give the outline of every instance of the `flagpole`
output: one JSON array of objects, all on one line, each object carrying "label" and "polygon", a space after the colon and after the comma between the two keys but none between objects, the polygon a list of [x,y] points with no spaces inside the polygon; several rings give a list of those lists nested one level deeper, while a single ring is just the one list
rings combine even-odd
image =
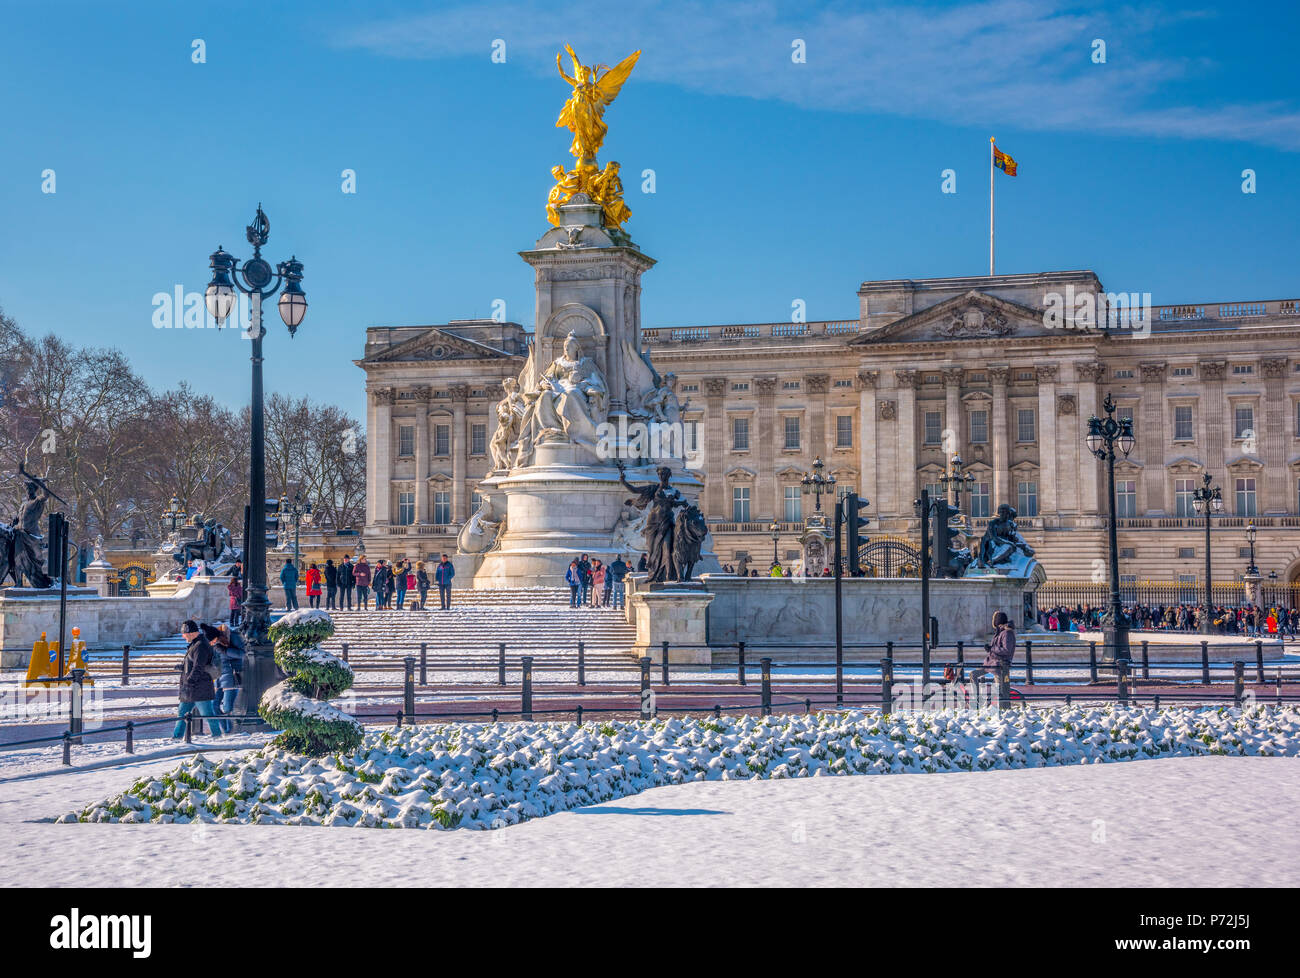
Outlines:
[{"label": "flagpole", "polygon": [[994,169],[995,138],[990,136],[990,187],[989,226],[989,276],[993,277],[994,271]]}]

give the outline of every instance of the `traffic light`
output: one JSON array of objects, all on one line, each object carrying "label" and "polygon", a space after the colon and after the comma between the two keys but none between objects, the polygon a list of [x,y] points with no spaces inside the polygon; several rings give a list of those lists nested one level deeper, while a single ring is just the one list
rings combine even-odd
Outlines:
[{"label": "traffic light", "polygon": [[279,544],[280,502],[279,498],[267,498],[265,502],[264,537],[268,549],[273,549]]},{"label": "traffic light", "polygon": [[850,491],[845,493],[841,502],[843,519],[847,529],[848,564],[850,576],[859,578],[863,573],[859,560],[859,554],[863,539],[861,530],[869,525],[870,519],[862,514],[869,505],[869,500],[858,496],[855,492]]},{"label": "traffic light", "polygon": [[961,578],[970,560],[969,551],[953,547],[954,530],[950,523],[951,519],[959,514],[960,510],[941,497],[937,497],[931,500],[933,561],[932,566],[933,577]]}]

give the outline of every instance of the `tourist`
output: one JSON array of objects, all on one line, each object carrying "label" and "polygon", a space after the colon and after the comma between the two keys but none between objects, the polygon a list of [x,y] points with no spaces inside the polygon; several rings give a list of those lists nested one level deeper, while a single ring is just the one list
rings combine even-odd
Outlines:
[{"label": "tourist", "polygon": [[993,616],[992,625],[995,632],[991,642],[984,646],[987,654],[982,667],[971,671],[971,682],[977,682],[987,675],[996,675],[1000,669],[1004,669],[1009,673],[1014,656],[1015,644],[1015,635],[1014,628],[1005,612],[999,611]]},{"label": "tourist", "polygon": [[612,606],[617,609],[625,608],[625,590],[626,586],[625,579],[630,569],[628,565],[624,560],[622,555],[618,555],[610,566],[606,581],[611,585]]},{"label": "tourist", "polygon": [[357,608],[369,610],[370,604],[371,569],[363,553],[351,568],[352,576],[357,593]]},{"label": "tourist", "polygon": [[783,577],[784,573],[783,569],[779,563],[774,563],[770,569],[769,576],[775,578]]},{"label": "tourist", "polygon": [[425,565],[423,561],[418,561],[416,567],[415,581],[419,594],[419,609],[424,610],[426,606],[427,593],[430,586],[430,579],[425,569]]},{"label": "tourist", "polygon": [[239,625],[241,618],[241,606],[243,598],[243,587],[241,577],[237,575],[232,577],[227,586],[230,604],[229,624],[233,628]]},{"label": "tourist", "polygon": [[570,608],[576,608],[578,604],[582,578],[581,571],[578,565],[578,561],[575,557],[570,563],[569,567],[566,572],[565,579],[570,588]]},{"label": "tourist", "polygon": [[583,553],[579,558],[578,565],[581,582],[579,604],[585,606],[588,602],[592,576],[592,565],[587,554]]},{"label": "tourist", "polygon": [[352,596],[355,585],[354,572],[354,566],[351,562],[350,555],[345,554],[338,570],[338,583],[340,590],[338,609],[342,611],[345,606],[348,610],[352,610]]},{"label": "tourist", "polygon": [[196,570],[195,562],[192,558],[187,561],[185,576],[185,580],[189,580],[194,577]]},{"label": "tourist", "polygon": [[590,604],[594,607],[599,606],[601,602],[599,596],[603,594],[604,590],[606,572],[602,562],[597,557],[593,562],[591,574],[592,574],[592,584],[590,598]]},{"label": "tourist", "polygon": [[612,565],[606,565],[604,569],[604,577],[600,603],[601,607],[609,607],[612,593],[613,579],[611,571]]},{"label": "tourist", "polygon": [[209,668],[216,668],[213,650],[196,623],[188,619],[182,624],[181,634],[188,647],[181,663],[177,668],[180,672],[178,703],[178,719],[173,732],[173,739],[180,739],[184,735],[187,722],[185,718],[195,709],[201,715],[209,718],[210,731],[214,737],[220,737],[222,733],[220,723],[215,717],[215,701],[216,693],[213,675]]},{"label": "tourist", "polygon": [[306,591],[309,601],[309,607],[320,609],[322,573],[314,562],[310,564],[306,577]]},{"label": "tourist", "polygon": [[326,610],[336,610],[336,600],[338,584],[338,570],[331,557],[325,561],[324,576],[326,591]]},{"label": "tourist", "polygon": [[638,573],[643,573],[648,571],[648,559],[646,553],[642,553],[640,556],[637,567]]},{"label": "tourist", "polygon": [[455,575],[455,569],[448,557],[444,552],[439,563],[435,569],[435,580],[439,589],[440,605],[441,610],[449,610],[451,606],[451,597],[452,581]]},{"label": "tourist", "polygon": [[[220,701],[217,706],[217,712],[222,715],[229,715],[242,684],[243,657],[245,649],[242,637],[227,626],[223,625],[216,630],[215,638],[208,638],[215,654],[221,658],[221,674],[216,683]],[[230,733],[232,728],[230,721],[222,720],[223,732]]]},{"label": "tourist", "polygon": [[403,610],[407,589],[407,573],[403,564],[399,560],[394,567],[393,572],[393,582],[397,597],[396,606],[397,610]]},{"label": "tourist", "polygon": [[286,560],[279,577],[285,594],[286,610],[295,610],[299,607],[296,595],[296,591],[298,580],[298,572],[291,559]]},{"label": "tourist", "polygon": [[391,573],[385,559],[379,559],[374,570],[372,584],[375,595],[376,609],[386,609],[388,606],[389,588]]}]

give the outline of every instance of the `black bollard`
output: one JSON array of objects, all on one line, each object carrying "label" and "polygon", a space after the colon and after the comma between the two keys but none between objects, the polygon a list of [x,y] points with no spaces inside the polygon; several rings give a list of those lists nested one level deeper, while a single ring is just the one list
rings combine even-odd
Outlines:
[{"label": "black bollard", "polygon": [[427,642],[420,642],[420,685],[425,687],[428,683],[427,676]]},{"label": "black bollard", "polygon": [[669,642],[665,639],[662,644],[662,681],[665,686],[669,685],[670,681],[669,676]]},{"label": "black bollard", "polygon": [[504,642],[499,643],[498,654],[498,685],[503,686],[507,685],[506,674],[506,647]]},{"label": "black bollard", "polygon": [[533,656],[521,656],[521,712],[524,719],[529,721],[533,720],[532,711],[532,676]]},{"label": "black bollard", "polygon": [[125,749],[128,754],[134,753],[134,722],[128,719],[125,723]]},{"label": "black bollard", "polygon": [[1129,699],[1129,660],[1121,659],[1116,661],[1117,699],[1120,705],[1128,705]]},{"label": "black bollard", "polygon": [[585,686],[585,643],[580,640],[577,647],[578,657],[578,685]]},{"label": "black bollard", "polygon": [[121,674],[121,686],[127,686],[130,684],[130,654],[131,646],[126,643],[123,647]]},{"label": "black bollard", "polygon": [[65,731],[63,735],[62,746],[62,764],[66,766],[71,766],[71,736],[69,732]]},{"label": "black bollard", "polygon": [[349,662],[349,642],[341,642],[341,658],[345,663]]},{"label": "black bollard", "polygon": [[1200,644],[1201,650],[1202,677],[1201,681],[1203,685],[1209,685],[1210,683],[1208,640],[1202,640]]},{"label": "black bollard", "polygon": [[1094,684],[1098,682],[1097,655],[1097,651],[1096,642],[1089,642],[1089,660],[1090,682]]},{"label": "black bollard", "polygon": [[738,681],[739,685],[746,685],[745,662],[745,642],[741,640],[738,644]]},{"label": "black bollard", "polygon": [[576,721],[580,726],[583,722],[583,708],[581,704],[577,704],[576,709]]},{"label": "black bollard", "polygon": [[1234,661],[1234,705],[1241,708],[1244,698],[1244,663],[1241,659]]},{"label": "black bollard", "polygon": [[1033,669],[1032,647],[1033,645],[1032,640],[1026,640],[1025,645],[1026,679],[1027,685],[1035,685]]},{"label": "black bollard", "polygon": [[653,714],[653,695],[650,685],[650,673],[651,661],[648,656],[643,656],[639,660],[641,674],[640,681],[640,719],[649,720]]},{"label": "black bollard", "polygon": [[761,711],[763,716],[771,715],[772,709],[771,684],[771,657],[762,657],[761,662]]},{"label": "black bollard", "polygon": [[997,670],[998,701],[1000,710],[1009,710],[1011,706],[1010,683],[1010,669],[1004,662],[999,661]]},{"label": "black bollard", "polygon": [[1263,651],[1263,644],[1261,640],[1256,640],[1255,644],[1256,652],[1256,664],[1257,682],[1261,684],[1265,682]]},{"label": "black bollard", "polygon": [[405,668],[404,677],[404,712],[408,717],[414,714],[415,708],[414,674],[415,662],[414,657],[408,656],[403,659]]},{"label": "black bollard", "polygon": [[[881,678],[881,705],[882,713],[887,714],[892,713],[893,659],[888,656],[880,660]],[[892,650],[893,643],[889,642],[888,646]]]},{"label": "black bollard", "polygon": [[1150,678],[1149,656],[1149,644],[1147,640],[1141,641],[1142,659],[1142,677],[1145,681]]},{"label": "black bollard", "polygon": [[83,686],[84,670],[76,667],[69,671],[70,680],[70,708],[69,729],[77,746],[82,744],[81,736],[83,729],[84,707],[84,690]]}]

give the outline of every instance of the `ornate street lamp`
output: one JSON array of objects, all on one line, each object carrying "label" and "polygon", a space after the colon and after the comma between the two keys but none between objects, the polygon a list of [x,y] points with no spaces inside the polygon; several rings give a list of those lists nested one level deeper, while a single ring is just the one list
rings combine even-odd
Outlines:
[{"label": "ornate street lamp", "polygon": [[265,333],[262,318],[263,301],[275,295],[282,282],[285,287],[278,304],[281,317],[293,337],[306,314],[307,300],[301,288],[302,264],[293,257],[273,268],[259,253],[269,238],[269,222],[259,203],[254,222],[245,229],[248,242],[254,247],[253,257],[240,266],[239,261],[221,247],[209,257],[213,275],[205,294],[207,309],[219,325],[227,319],[235,306],[236,288],[250,297],[251,304],[248,334],[251,341],[252,389],[251,396],[251,452],[249,486],[249,527],[244,554],[248,580],[241,627],[246,649],[241,691],[234,707],[236,713],[255,714],[263,692],[278,680],[267,633],[270,607],[266,578],[266,547],[265,448],[262,344]]},{"label": "ornate street lamp", "polygon": [[941,476],[939,480],[944,489],[946,495],[951,496],[953,504],[959,512],[961,508],[961,494],[963,490],[969,493],[975,482],[974,474],[967,473],[963,474],[963,462],[959,454],[954,453],[951,458],[948,472]]},{"label": "ornate street lamp", "polygon": [[179,525],[187,519],[187,514],[185,513],[177,496],[173,495],[170,500],[168,506],[164,510],[162,515],[163,521],[170,521],[170,526],[171,534],[175,534],[178,530]]},{"label": "ornate street lamp", "polygon": [[1193,507],[1196,514],[1205,516],[1205,602],[1199,631],[1203,634],[1211,634],[1212,612],[1211,517],[1222,513],[1223,507],[1221,487],[1212,486],[1212,477],[1206,472],[1203,476],[1203,485],[1193,490],[1192,497]]},{"label": "ornate street lamp", "polygon": [[769,530],[773,545],[773,556],[772,567],[778,566],[779,562],[778,555],[778,544],[780,533],[780,526],[778,522],[774,521],[769,525]]},{"label": "ornate street lamp", "polygon": [[293,563],[301,576],[302,571],[300,565],[300,526],[304,523],[311,525],[312,505],[310,500],[302,500],[299,490],[295,490],[295,494],[291,504],[286,494],[282,494],[280,501],[280,513],[293,522],[294,532]]},{"label": "ornate street lamp", "polygon": [[820,502],[822,495],[831,495],[834,491],[836,483],[835,475],[823,476],[824,464],[820,457],[816,457],[812,467],[814,472],[805,474],[801,481],[804,493],[813,495],[815,499],[815,512],[820,515],[821,509]]},{"label": "ornate street lamp", "polygon": [[1256,564],[1255,546],[1257,533],[1256,528],[1253,521],[1248,523],[1246,530],[1246,536],[1249,546],[1249,562],[1247,574],[1258,576],[1260,572]]},{"label": "ornate street lamp", "polygon": [[1117,506],[1114,469],[1117,453],[1127,458],[1135,444],[1131,418],[1115,416],[1116,406],[1109,392],[1102,407],[1107,414],[1103,420],[1094,415],[1088,420],[1087,449],[1106,465],[1108,484],[1108,529],[1110,593],[1110,606],[1103,618],[1104,646],[1112,651],[1114,659],[1130,659],[1129,628],[1127,617],[1122,606],[1120,589],[1117,536]]}]

